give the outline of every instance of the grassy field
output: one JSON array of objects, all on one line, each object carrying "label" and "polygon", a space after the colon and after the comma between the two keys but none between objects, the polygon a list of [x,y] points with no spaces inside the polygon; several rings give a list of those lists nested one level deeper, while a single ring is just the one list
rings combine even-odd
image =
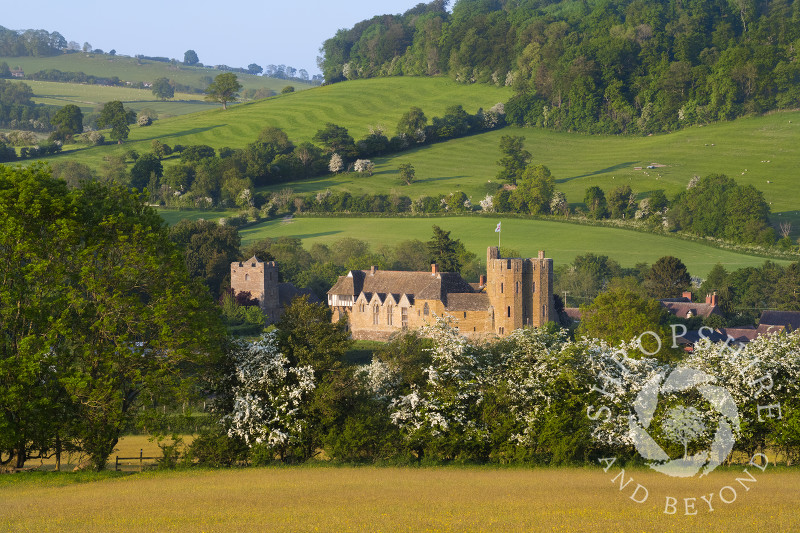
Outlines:
[{"label": "grassy field", "polygon": [[[202,78],[209,76],[214,77],[222,72],[216,69],[179,65],[173,66],[168,63],[137,59],[130,57],[95,54],[74,53],[48,57],[0,57],[0,62],[7,62],[11,68],[21,67],[27,75],[45,69],[55,69],[65,72],[81,72],[100,77],[117,77],[124,81],[137,82],[151,82],[160,77],[164,77],[182,84],[203,89],[208,85]],[[286,86],[291,84],[299,91],[312,85],[289,81],[237,73],[240,83],[247,89],[267,88],[278,92]]]},{"label": "grassy field", "polygon": [[146,128],[131,127],[129,140],[123,145],[110,144],[105,146],[89,148],[73,145],[66,146],[63,154],[56,158],[72,158],[98,168],[105,156],[123,153],[131,148],[143,153],[150,151],[153,138],[169,144],[207,144],[217,148],[227,146],[237,148],[253,142],[264,127],[271,125],[283,128],[294,142],[308,141],[327,122],[334,122],[349,129],[350,134],[357,139],[366,135],[372,126],[383,125],[392,134],[399,119],[413,105],[420,106],[428,116],[442,115],[449,104],[461,103],[467,111],[474,113],[480,107],[487,108],[511,96],[510,90],[487,86],[458,84],[444,78],[386,78],[373,80],[360,80],[332,85],[237,105],[225,111],[220,107],[203,113],[187,115],[159,121]]},{"label": "grassy field", "polygon": [[204,96],[195,94],[176,93],[173,99],[165,101],[155,98],[150,89],[141,89],[95,85],[89,85],[36,81],[25,81],[31,87],[34,93],[33,100],[37,103],[56,106],[63,106],[71,104],[79,106],[85,114],[94,111],[108,101],[117,100],[122,101],[125,106],[138,112],[145,108],[155,110],[162,119],[167,117],[207,110],[214,109],[219,105],[214,103],[205,101]]},{"label": "grassy field", "polygon": [[641,262],[652,263],[664,255],[674,255],[684,262],[692,275],[703,277],[718,262],[730,269],[760,265],[765,259],[718,249],[698,243],[652,234],[614,228],[582,226],[548,221],[471,217],[411,218],[339,218],[295,217],[292,223],[287,224],[278,219],[242,229],[241,233],[244,244],[266,237],[293,236],[301,238],[307,248],[316,242],[329,244],[344,237],[353,237],[369,241],[374,246],[381,243],[394,244],[407,239],[415,238],[425,241],[431,238],[433,224],[452,232],[451,236],[462,240],[468,249],[483,259],[487,247],[497,245],[497,235],[494,231],[497,221],[502,220],[502,245],[515,249],[527,257],[535,257],[538,250],[545,250],[547,257],[553,258],[556,265],[571,262],[576,255],[592,252],[606,255],[629,267]]},{"label": "grassy field", "polygon": [[[796,185],[796,163],[800,158],[800,112],[784,112],[701,127],[694,127],[670,134],[647,137],[599,136],[563,133],[531,128],[506,128],[502,130],[450,141],[376,160],[376,169],[372,178],[349,174],[325,177],[289,184],[296,192],[345,189],[353,194],[395,191],[415,198],[424,195],[444,194],[461,189],[476,203],[484,196],[498,172],[499,142],[502,135],[523,135],[535,162],[547,165],[555,176],[557,189],[566,193],[569,201],[574,204],[582,203],[586,188],[597,185],[607,192],[626,183],[641,197],[661,188],[670,196],[682,190],[693,175],[704,176],[711,173],[725,173],[741,184],[750,184],[763,192],[772,209],[774,222],[794,220],[795,230],[800,230],[800,190]],[[406,161],[414,165],[418,182],[402,187],[397,179],[397,167]],[[645,169],[651,163],[667,165],[661,168]],[[272,188],[279,189],[288,185],[280,185]]]},{"label": "grassy field", "polygon": [[[619,469],[614,466],[607,472],[598,469],[394,468],[301,467],[138,474],[88,483],[52,486],[39,476],[28,481],[0,485],[0,528],[4,531],[461,531],[795,531],[800,530],[800,473],[789,469],[761,472],[751,468],[757,481],[748,483],[748,492],[735,479],[743,476],[741,467],[715,471],[703,479],[673,479],[648,470],[627,471],[624,478],[635,480],[623,490],[619,490]],[[726,486],[738,488],[736,500],[729,504],[720,502],[719,490]],[[629,499],[638,483],[647,488],[648,499],[640,504]],[[678,500],[675,515],[664,514],[667,495]],[[684,498],[692,498],[696,515],[686,516]],[[711,494],[713,513],[699,496]],[[732,495],[726,490],[722,495],[730,501]]]}]

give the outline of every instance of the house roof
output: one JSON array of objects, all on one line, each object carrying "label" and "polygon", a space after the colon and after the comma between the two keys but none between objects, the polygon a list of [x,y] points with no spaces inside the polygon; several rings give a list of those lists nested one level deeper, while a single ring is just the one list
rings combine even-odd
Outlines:
[{"label": "house roof", "polygon": [[363,292],[367,293],[396,294],[395,298],[398,302],[401,295],[406,294],[409,299],[440,300],[446,303],[449,295],[455,293],[475,293],[474,288],[457,273],[443,273],[395,271],[378,270],[374,271],[355,270],[350,272],[345,276],[340,276],[335,285],[329,290],[328,294],[357,296]]},{"label": "house roof", "polygon": [[684,318],[688,317],[690,312],[692,316],[699,316],[705,318],[713,314],[722,314],[717,305],[705,303],[699,303],[684,301],[675,301],[675,299],[668,299],[666,300],[659,300],[662,305],[672,314]]},{"label": "house roof", "polygon": [[762,312],[759,322],[759,325],[779,326],[783,326],[790,330],[794,330],[800,328],[800,312],[792,311],[773,311],[769,310]]},{"label": "house roof", "polygon": [[755,339],[758,335],[758,329],[751,327],[744,327],[740,328],[725,328],[721,330],[724,336],[733,338],[735,342],[742,342],[746,343]]}]

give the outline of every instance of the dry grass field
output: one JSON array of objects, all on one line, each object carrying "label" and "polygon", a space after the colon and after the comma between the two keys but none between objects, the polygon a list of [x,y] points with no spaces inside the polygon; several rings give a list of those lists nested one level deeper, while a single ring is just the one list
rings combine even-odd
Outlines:
[{"label": "dry grass field", "polygon": [[[734,479],[742,476],[741,467],[715,472],[701,480],[677,480],[639,468],[625,475],[634,479],[622,492],[614,478],[620,471],[613,465],[610,470],[565,468],[556,469],[315,467],[259,468],[240,470],[153,472],[66,486],[49,486],[37,480],[0,484],[0,531],[588,531],[800,531],[800,472],[787,469],[755,473],[747,491]],[[719,501],[719,490],[726,485],[737,488],[737,499],[728,505]],[[629,499],[638,483],[648,488],[649,498],[641,505]],[[666,495],[677,498],[678,503],[675,515],[663,514]],[[697,515],[686,516],[683,498],[693,498]],[[712,493],[713,513],[699,496]],[[730,501],[732,494],[726,490],[722,495]]]}]

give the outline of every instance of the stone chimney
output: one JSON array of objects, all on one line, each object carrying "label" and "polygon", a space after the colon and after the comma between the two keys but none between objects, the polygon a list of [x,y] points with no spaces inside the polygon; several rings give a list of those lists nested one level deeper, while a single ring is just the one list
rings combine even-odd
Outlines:
[{"label": "stone chimney", "polygon": [[544,259],[545,257],[545,252],[541,250],[539,251],[538,252],[538,258],[540,259]]},{"label": "stone chimney", "polygon": [[690,302],[692,301],[692,293],[689,291],[684,291],[683,290],[682,297],[686,299]]},{"label": "stone chimney", "polygon": [[372,265],[370,274],[374,276],[377,270],[378,270],[377,267],[378,266]]},{"label": "stone chimney", "polygon": [[714,290],[713,294],[707,295],[706,298],[706,303],[715,306],[719,305],[718,304],[718,298],[716,290],[715,292]]},{"label": "stone chimney", "polygon": [[480,275],[479,280],[479,286],[481,287],[485,287],[486,285],[486,275]]},{"label": "stone chimney", "polygon": [[436,263],[432,263],[431,266],[431,270],[432,276],[436,276],[439,272],[438,266]]}]

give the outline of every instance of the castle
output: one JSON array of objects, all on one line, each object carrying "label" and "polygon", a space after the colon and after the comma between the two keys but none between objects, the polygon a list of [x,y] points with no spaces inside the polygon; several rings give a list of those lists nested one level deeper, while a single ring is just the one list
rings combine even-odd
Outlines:
[{"label": "castle", "polygon": [[457,273],[440,272],[436,264],[431,265],[431,272],[383,271],[373,267],[369,270],[355,270],[340,278],[328,292],[328,303],[333,312],[333,321],[346,317],[353,339],[386,340],[392,333],[404,329],[413,329],[434,322],[435,317],[450,317],[453,325],[462,334],[469,337],[504,336],[523,326],[540,326],[549,321],[558,321],[553,300],[553,262],[540,251],[537,258],[500,258],[498,247],[488,247],[487,252],[487,272],[478,283],[468,283]]},{"label": "castle", "polygon": [[297,296],[307,295],[312,302],[318,302],[319,300],[310,289],[298,289],[291,283],[279,283],[278,268],[276,261],[263,262],[254,256],[246,261],[231,263],[231,288],[235,294],[249,292],[251,297],[258,300],[261,309],[265,316],[266,325],[278,322],[283,313],[283,309]]}]

